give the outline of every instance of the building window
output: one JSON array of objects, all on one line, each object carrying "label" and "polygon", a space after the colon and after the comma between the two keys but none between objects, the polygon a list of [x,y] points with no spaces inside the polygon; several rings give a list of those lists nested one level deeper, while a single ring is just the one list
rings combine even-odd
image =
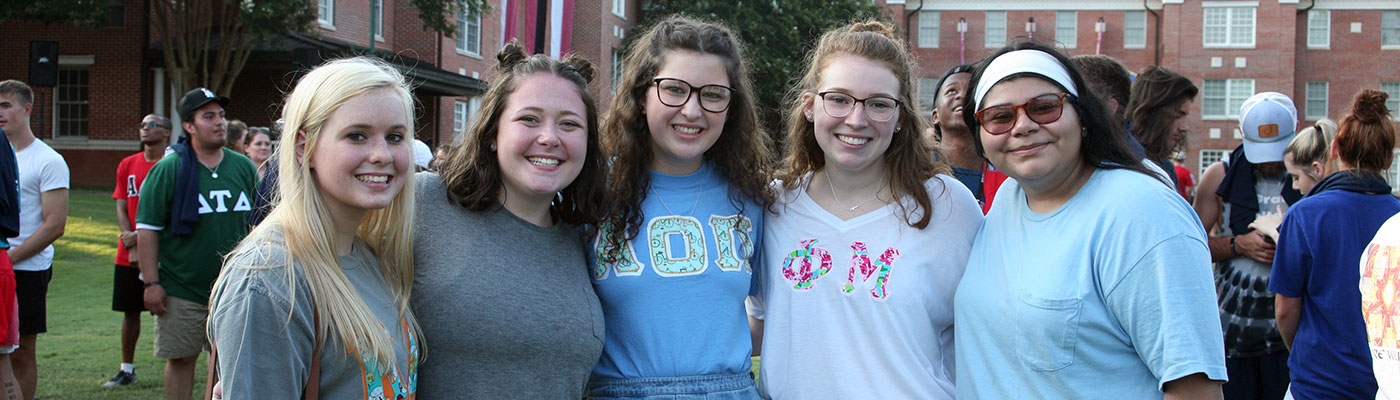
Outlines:
[{"label": "building window", "polygon": [[618,49],[614,48],[611,52],[611,59],[610,90],[615,93],[616,88],[619,82],[622,78],[623,62],[624,60],[622,54]]},{"label": "building window", "polygon": [[371,26],[373,36],[376,40],[383,41],[383,0],[371,0],[370,3],[371,11],[371,15],[374,20],[373,24]]},{"label": "building window", "polygon": [[1006,11],[988,11],[984,13],[986,18],[985,37],[986,47],[993,48],[1003,47],[1006,43],[1007,31]]},{"label": "building window", "polygon": [[57,87],[55,88],[54,109],[55,137],[84,137],[88,136],[89,114],[89,70],[85,68],[65,68],[59,70]]},{"label": "building window", "polygon": [[1328,82],[1324,81],[1306,82],[1306,91],[1305,96],[1306,100],[1305,109],[1305,118],[1310,119],[1319,119],[1326,118],[1328,109]]},{"label": "building window", "polygon": [[480,23],[480,17],[477,15],[468,15],[467,10],[464,9],[458,12],[458,25],[456,35],[457,42],[456,47],[458,52],[462,52],[475,57],[480,57],[481,34]]},{"label": "building window", "polygon": [[1225,149],[1201,149],[1200,152],[1198,171],[1201,175],[1210,166],[1225,159],[1231,150]]},{"label": "building window", "polygon": [[936,11],[920,11],[918,21],[918,47],[925,48],[935,48],[939,47],[940,12]]},{"label": "building window", "polygon": [[1219,118],[1238,117],[1240,109],[1247,98],[1254,94],[1254,79],[1205,79],[1203,87],[1203,116]]},{"label": "building window", "polygon": [[1385,10],[1382,15],[1382,46],[1400,46],[1400,10]]},{"label": "building window", "polygon": [[1400,186],[1396,183],[1400,181],[1400,149],[1393,149],[1392,152],[1393,156],[1391,165],[1383,173],[1385,179],[1392,188],[1392,195],[1400,195]]},{"label": "building window", "polygon": [[617,16],[625,19],[626,15],[625,11],[626,9],[626,0],[612,0],[612,13]]},{"label": "building window", "polygon": [[919,78],[917,92],[919,104],[925,112],[933,110],[935,101],[937,96],[938,86],[938,79],[932,78]]},{"label": "building window", "polygon": [[1255,7],[1205,7],[1204,12],[1204,18],[1203,47],[1237,47],[1252,48],[1254,45]]},{"label": "building window", "polygon": [[454,101],[453,124],[453,128],[454,136],[465,130],[469,115],[468,112],[469,102],[460,101]]},{"label": "building window", "polygon": [[1313,47],[1325,48],[1330,46],[1330,10],[1314,10],[1309,12],[1308,16],[1307,47]]},{"label": "building window", "polygon": [[1392,82],[1382,82],[1380,88],[1383,91],[1387,93],[1389,97],[1386,103],[1386,107],[1391,110],[1394,118],[1400,119],[1400,81],[1396,81]]},{"label": "building window", "polygon": [[1055,40],[1066,48],[1075,48],[1077,44],[1077,11],[1057,11],[1055,23]]},{"label": "building window", "polygon": [[317,22],[321,25],[327,27],[334,27],[335,0],[318,0],[318,17]]},{"label": "building window", "polygon": [[1124,23],[1124,39],[1123,43],[1125,48],[1146,48],[1146,11],[1126,11]]}]

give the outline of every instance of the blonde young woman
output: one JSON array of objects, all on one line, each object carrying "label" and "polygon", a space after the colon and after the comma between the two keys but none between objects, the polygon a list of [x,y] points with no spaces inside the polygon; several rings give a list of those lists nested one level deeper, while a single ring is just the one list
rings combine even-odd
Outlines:
[{"label": "blonde young woman", "polygon": [[[414,187],[411,183],[413,117],[411,95],[402,75],[385,63],[363,57],[328,62],[305,75],[286,99],[280,155],[280,201],[262,225],[257,226],[227,259],[212,294],[209,329],[219,352],[218,371],[224,399],[299,398],[314,390],[323,398],[411,398],[415,396],[420,336],[408,299],[412,275],[411,222],[414,215]],[[309,376],[318,360],[319,376]],[[316,387],[307,387],[310,380],[320,381]]]}]

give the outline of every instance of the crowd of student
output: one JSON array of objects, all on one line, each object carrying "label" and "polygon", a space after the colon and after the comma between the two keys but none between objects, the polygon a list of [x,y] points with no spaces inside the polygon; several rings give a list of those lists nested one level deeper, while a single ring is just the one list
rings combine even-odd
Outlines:
[{"label": "crowd of student", "polygon": [[[1199,91],[1188,77],[1154,66],[1135,76],[1108,56],[1070,57],[1035,41],[1012,44],[976,64],[952,67],[939,81],[932,111],[917,106],[914,57],[885,22],[858,22],[823,33],[787,98],[780,147],[761,126],[743,45],[723,24],[672,16],[647,29],[629,46],[615,97],[601,112],[588,91],[596,70],[583,58],[549,59],[508,43],[500,52],[479,114],[458,143],[434,157],[415,140],[411,87],[394,67],[366,57],[331,61],[304,74],[286,97],[279,126],[269,130],[224,124],[228,99],[201,88],[188,93],[178,106],[188,139],[165,149],[171,121],[153,114],[141,122],[142,151],[121,162],[115,196],[121,228],[114,309],[124,312],[122,370],[110,385],[134,381],[130,363],[142,309],[156,313],[156,356],[166,359],[166,397],[189,398],[197,355],[212,348],[208,398],[720,398],[1369,398],[1400,382],[1392,292],[1400,280],[1400,221],[1382,226],[1400,207],[1379,172],[1390,165],[1396,134],[1381,91],[1362,91],[1348,116],[1298,132],[1296,110],[1287,96],[1266,91],[1248,99],[1240,113],[1244,145],[1204,172],[1194,197],[1171,161],[1192,128],[1185,122]],[[15,214],[13,197],[0,196],[0,217]],[[763,356],[757,379],[750,372],[753,355]],[[0,88],[0,107],[17,96]],[[0,273],[0,300],[10,296]]]}]

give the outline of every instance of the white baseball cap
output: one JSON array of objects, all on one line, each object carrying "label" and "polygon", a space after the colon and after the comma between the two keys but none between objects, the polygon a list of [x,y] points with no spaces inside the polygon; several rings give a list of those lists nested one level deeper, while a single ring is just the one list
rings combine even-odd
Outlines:
[{"label": "white baseball cap", "polygon": [[1283,152],[1297,131],[1297,111],[1292,100],[1286,95],[1275,92],[1262,92],[1252,96],[1245,101],[1240,112],[1240,128],[1244,137],[1244,147],[1246,159],[1255,164],[1283,161]]},{"label": "white baseball cap", "polygon": [[433,157],[431,150],[422,140],[415,139],[413,144],[414,148],[414,162],[417,167],[425,169],[428,168]]}]

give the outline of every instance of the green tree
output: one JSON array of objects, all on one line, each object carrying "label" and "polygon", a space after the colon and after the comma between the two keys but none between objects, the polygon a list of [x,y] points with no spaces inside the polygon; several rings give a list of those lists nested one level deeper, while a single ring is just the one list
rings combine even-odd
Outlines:
[{"label": "green tree", "polygon": [[19,21],[38,22],[46,24],[61,23],[65,25],[76,27],[88,27],[98,25],[105,17],[110,5],[109,0],[7,0],[0,3],[0,21]]},{"label": "green tree", "polygon": [[[781,137],[783,99],[788,90],[803,71],[807,56],[822,33],[829,29],[855,21],[874,19],[888,20],[886,9],[869,0],[768,0],[764,1],[660,0],[645,0],[642,4],[642,19],[636,33],[671,14],[682,14],[713,21],[720,21],[735,29],[745,44],[745,56],[753,76],[758,109],[766,127],[771,134]],[[631,35],[629,40],[639,36]]]}]

